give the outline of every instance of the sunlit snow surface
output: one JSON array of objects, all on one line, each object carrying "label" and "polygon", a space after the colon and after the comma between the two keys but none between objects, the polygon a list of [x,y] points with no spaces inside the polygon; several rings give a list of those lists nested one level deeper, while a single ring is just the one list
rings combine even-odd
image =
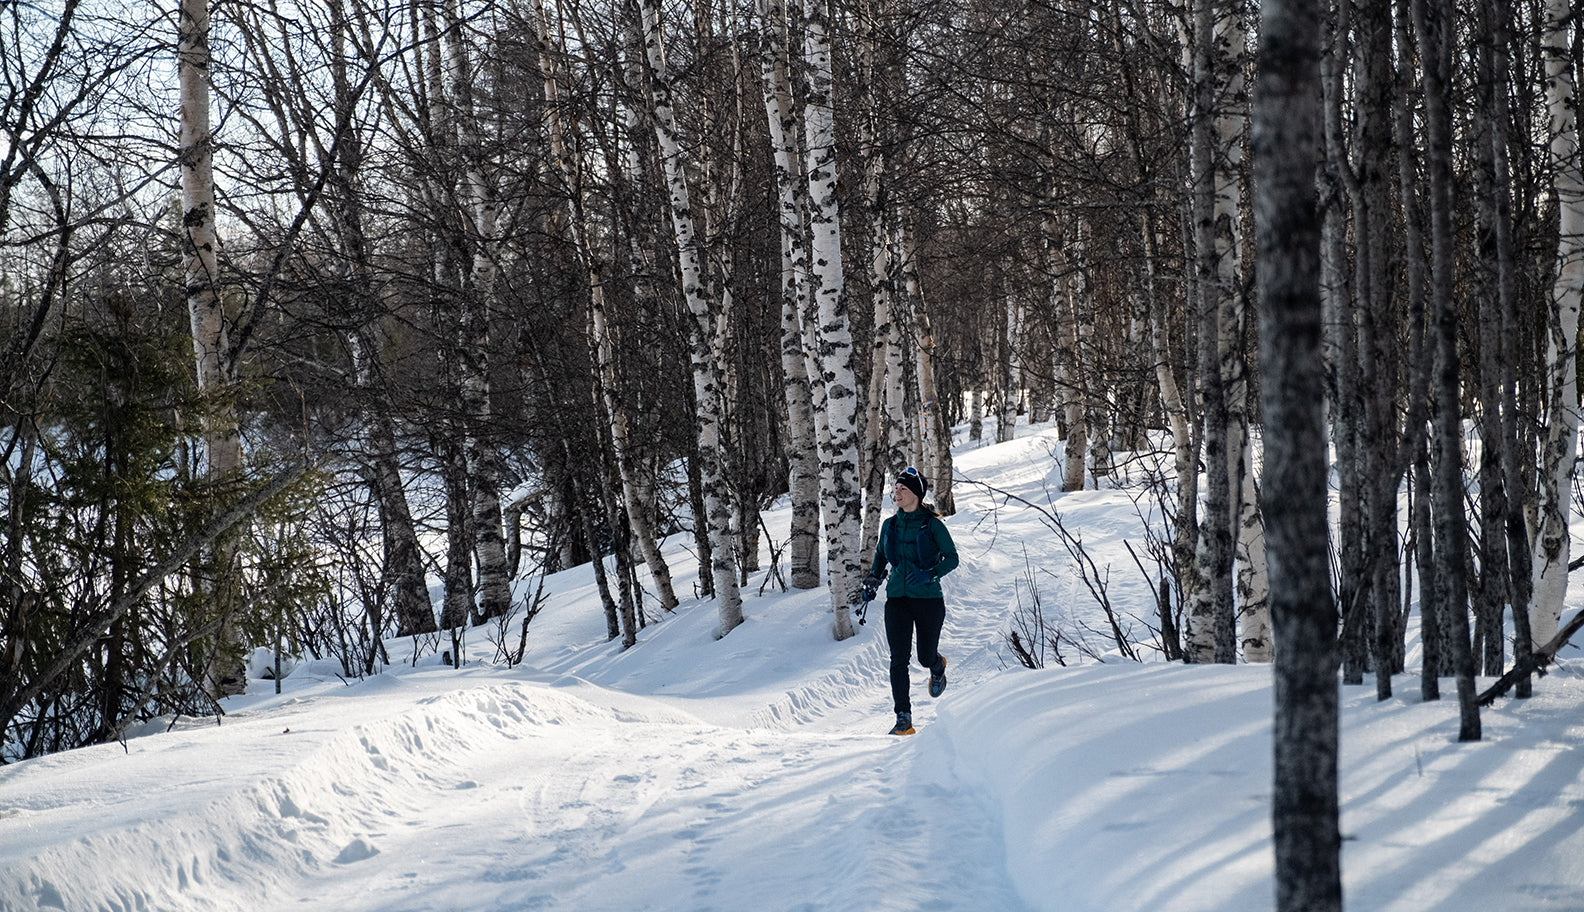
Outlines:
[{"label": "sunlit snow surface", "polygon": [[[228,703],[225,719],[155,724],[127,741],[0,767],[0,910],[558,910],[564,912],[839,910],[1255,912],[1273,907],[1269,811],[1271,689],[1267,666],[1193,667],[1117,658],[1098,607],[1059,540],[1019,498],[1056,510],[1105,573],[1110,601],[1138,631],[1154,601],[1123,540],[1143,554],[1140,515],[1150,509],[1137,488],[1058,495],[1060,443],[1044,428],[1008,444],[959,448],[959,513],[947,521],[964,562],[946,581],[951,686],[939,701],[926,697],[924,670],[914,669],[915,737],[893,738],[880,605],[852,641],[833,642],[825,592],[758,594],[763,571],[745,589],[746,624],[717,641],[714,603],[691,601],[646,629],[632,651],[604,641],[605,622],[587,568],[552,577],[550,605],[530,627],[526,663],[511,669],[484,662],[494,651],[480,630],[469,634],[474,663],[459,672],[439,664],[431,647],[413,668],[411,640],[389,644],[396,664],[375,677],[343,684],[333,661],[302,664],[276,697],[268,680]],[[1455,700],[1421,705],[1414,675],[1397,678],[1397,699],[1377,704],[1373,684],[1344,690],[1342,775],[1345,899],[1350,910],[1584,910],[1584,683],[1566,663],[1523,702],[1505,700],[1484,714],[1484,742],[1458,745]],[[1068,652],[1069,667],[1016,668],[1002,640],[1014,609],[1037,591],[1045,613],[1106,661]],[[684,540],[668,548],[680,592],[692,592],[695,569]],[[789,519],[784,505],[766,517],[780,539]]]}]

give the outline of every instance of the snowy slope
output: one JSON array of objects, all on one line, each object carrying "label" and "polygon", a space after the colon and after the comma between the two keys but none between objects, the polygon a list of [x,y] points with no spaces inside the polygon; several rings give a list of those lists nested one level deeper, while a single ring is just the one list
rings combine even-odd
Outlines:
[{"label": "snowy slope", "polygon": [[[604,642],[604,622],[586,569],[556,576],[549,608],[532,624],[524,666],[444,668],[430,656],[345,685],[328,663],[307,663],[288,678],[282,697],[263,681],[218,724],[187,721],[127,741],[0,767],[0,911],[148,909],[525,910],[996,910],[1248,912],[1270,908],[1270,670],[1256,666],[1200,668],[1119,660],[1032,672],[1008,666],[1000,640],[1012,610],[1036,586],[1047,613],[1077,629],[1103,626],[1064,549],[1034,513],[1005,494],[1055,506],[1104,570],[1115,605],[1142,615],[1150,592],[1121,542],[1140,538],[1136,491],[1050,494],[1061,475],[1049,432],[959,453],[958,473],[990,487],[959,484],[960,514],[948,520],[964,563],[946,582],[952,686],[938,702],[924,695],[922,668],[913,675],[918,736],[892,739],[879,606],[854,640],[832,642],[823,592],[747,596],[747,623],[717,642],[713,604],[692,602],[645,630],[635,650]],[[1402,698],[1377,705],[1372,686],[1344,690],[1344,870],[1349,908],[1377,910],[1584,910],[1583,680],[1566,668],[1540,681],[1535,699],[1487,711],[1483,744],[1457,745],[1455,705]],[[678,542],[672,563],[679,576],[694,572]]]}]

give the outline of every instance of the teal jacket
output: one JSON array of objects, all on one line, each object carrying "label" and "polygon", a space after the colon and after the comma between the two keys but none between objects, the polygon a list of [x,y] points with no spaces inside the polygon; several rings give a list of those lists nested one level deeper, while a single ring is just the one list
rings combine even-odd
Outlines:
[{"label": "teal jacket", "polygon": [[[870,574],[873,578],[883,578],[888,563],[893,568],[886,585],[886,597],[942,598],[943,594],[938,580],[959,565],[959,558],[953,541],[944,524],[921,508],[910,513],[899,510],[883,522]],[[924,585],[908,584],[907,577],[917,569],[930,570],[933,578]]]}]

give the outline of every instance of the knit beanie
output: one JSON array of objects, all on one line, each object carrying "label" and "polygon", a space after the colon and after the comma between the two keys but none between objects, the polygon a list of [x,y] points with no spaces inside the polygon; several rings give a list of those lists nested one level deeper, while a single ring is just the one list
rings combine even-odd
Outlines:
[{"label": "knit beanie", "polygon": [[918,473],[916,469],[910,467],[898,475],[897,483],[907,488],[912,492],[922,501],[928,488],[927,482],[922,475]]}]

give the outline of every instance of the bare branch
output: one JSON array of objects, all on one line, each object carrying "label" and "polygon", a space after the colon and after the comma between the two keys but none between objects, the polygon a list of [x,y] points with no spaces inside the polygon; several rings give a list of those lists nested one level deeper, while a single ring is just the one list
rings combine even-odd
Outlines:
[{"label": "bare branch", "polygon": [[114,622],[122,617],[164,578],[179,569],[205,546],[254,513],[298,479],[307,469],[307,461],[299,461],[276,474],[267,484],[237,502],[180,545],[162,561],[149,570],[112,603],[92,616],[65,645],[53,661],[31,681],[19,687],[20,671],[0,679],[0,692],[12,692],[11,696],[0,708],[0,720],[10,720],[50,682],[62,674],[107,631]]}]

